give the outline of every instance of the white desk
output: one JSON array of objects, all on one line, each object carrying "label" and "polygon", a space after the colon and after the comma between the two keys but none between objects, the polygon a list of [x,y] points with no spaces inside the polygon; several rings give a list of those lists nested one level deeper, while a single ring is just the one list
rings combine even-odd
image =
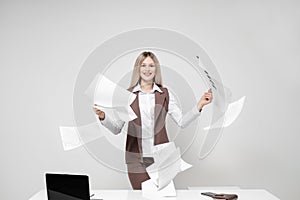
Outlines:
[{"label": "white desk", "polygon": [[[96,200],[96,198],[106,200],[150,200],[147,198],[143,197],[141,190],[92,190],[91,193],[96,195],[91,198]],[[209,192],[224,193],[234,193],[238,195],[238,200],[280,200],[270,193],[265,190],[259,189],[249,189],[223,190],[217,189],[215,190],[209,190]],[[163,197],[159,199],[164,200],[213,200],[212,198],[201,195],[201,192],[208,192],[208,190],[177,190],[177,197]],[[46,190],[41,190],[28,200],[47,200],[47,195]],[[159,198],[154,198],[156,200]]]}]

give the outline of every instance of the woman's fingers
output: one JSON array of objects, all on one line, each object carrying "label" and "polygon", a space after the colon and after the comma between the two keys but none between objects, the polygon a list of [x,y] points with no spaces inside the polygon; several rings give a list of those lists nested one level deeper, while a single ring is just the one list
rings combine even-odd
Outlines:
[{"label": "woman's fingers", "polygon": [[210,88],[208,91],[204,93],[204,97],[206,101],[210,102],[212,99],[212,91]]},{"label": "woman's fingers", "polygon": [[101,109],[100,111],[99,109],[94,107],[93,110],[94,108],[94,112],[97,113],[95,114],[99,116],[100,120],[103,120],[105,117],[105,111],[104,113]]},{"label": "woman's fingers", "polygon": [[96,112],[97,115],[101,115],[103,112],[104,111],[98,110]]},{"label": "woman's fingers", "polygon": [[104,120],[105,116],[105,112],[97,108],[93,107],[93,109],[96,115],[98,115],[100,120]]},{"label": "woman's fingers", "polygon": [[212,94],[211,93],[207,93],[203,96],[208,97],[210,97],[208,98],[212,97]]},{"label": "woman's fingers", "polygon": [[[98,115],[102,114],[104,112],[100,110],[100,109],[93,107],[94,112]],[[95,103],[95,105],[96,105],[96,104]]]}]

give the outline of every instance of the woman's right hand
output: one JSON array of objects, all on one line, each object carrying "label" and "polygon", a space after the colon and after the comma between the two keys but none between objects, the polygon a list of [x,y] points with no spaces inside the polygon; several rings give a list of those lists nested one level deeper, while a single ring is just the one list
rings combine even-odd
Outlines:
[{"label": "woman's right hand", "polygon": [[[98,116],[101,121],[105,119],[105,112],[99,109],[94,107],[93,109],[96,115],[98,115]],[[97,104],[94,104],[94,106],[97,106]]]}]

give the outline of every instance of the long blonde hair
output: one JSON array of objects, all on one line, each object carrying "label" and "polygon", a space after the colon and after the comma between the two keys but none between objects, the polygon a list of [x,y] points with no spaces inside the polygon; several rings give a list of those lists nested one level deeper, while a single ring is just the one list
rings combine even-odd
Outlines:
[{"label": "long blonde hair", "polygon": [[162,87],[162,78],[161,74],[160,65],[158,60],[156,56],[152,52],[146,51],[144,52],[142,52],[137,58],[135,62],[135,63],[132,75],[131,83],[129,88],[133,88],[134,87],[139,83],[140,79],[140,66],[143,61],[148,57],[150,57],[154,62],[156,69],[156,74],[154,78],[154,81],[157,85]]}]

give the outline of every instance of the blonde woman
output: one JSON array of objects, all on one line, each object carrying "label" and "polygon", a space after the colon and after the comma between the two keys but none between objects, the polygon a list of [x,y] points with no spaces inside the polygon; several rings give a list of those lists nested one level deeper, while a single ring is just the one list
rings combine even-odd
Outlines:
[{"label": "blonde woman", "polygon": [[[169,142],[168,136],[166,130],[165,123],[166,115],[169,114],[180,127],[184,127],[198,117],[203,107],[212,102],[212,94],[211,89],[204,93],[196,106],[183,116],[174,96],[169,92],[167,88],[163,87],[160,66],[158,59],[152,52],[142,52],[137,58],[135,63],[130,86],[128,90],[136,94],[138,96],[130,106],[138,117],[128,123],[125,158],[127,166],[129,179],[133,189],[141,189],[141,183],[151,178],[146,171],[146,168],[154,162],[152,155],[152,147],[156,145]],[[112,119],[101,110],[94,108],[94,112],[98,115],[101,124],[115,134],[120,133],[125,123],[120,120],[116,120]]]}]

